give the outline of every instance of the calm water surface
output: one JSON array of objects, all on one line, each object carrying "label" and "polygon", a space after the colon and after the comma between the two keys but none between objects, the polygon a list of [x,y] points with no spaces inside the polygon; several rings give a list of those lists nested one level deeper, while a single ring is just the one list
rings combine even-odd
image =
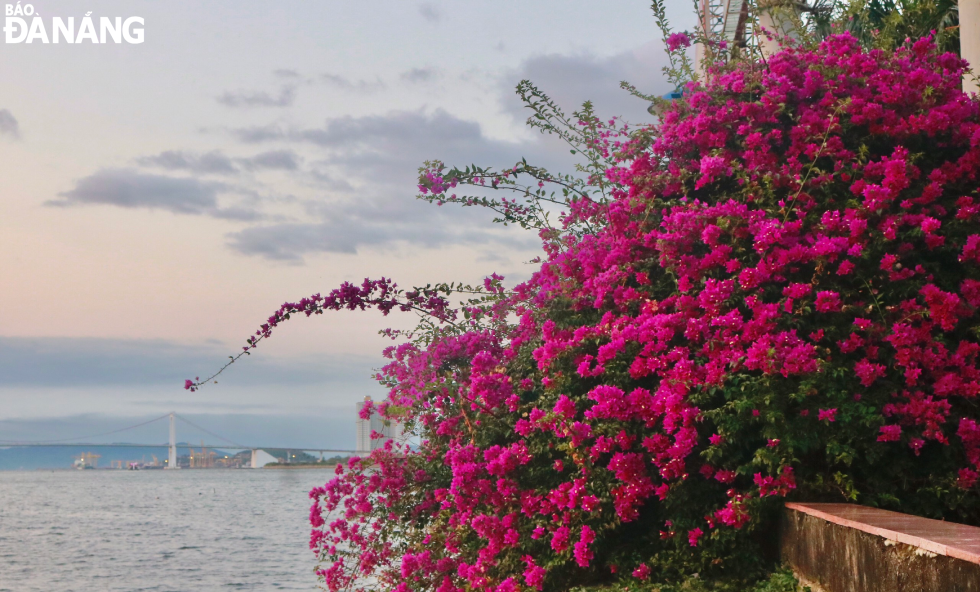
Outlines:
[{"label": "calm water surface", "polygon": [[231,590],[316,590],[315,558],[308,548],[308,491],[334,475],[328,470],[241,470],[0,472],[0,592],[133,591],[179,592]]}]

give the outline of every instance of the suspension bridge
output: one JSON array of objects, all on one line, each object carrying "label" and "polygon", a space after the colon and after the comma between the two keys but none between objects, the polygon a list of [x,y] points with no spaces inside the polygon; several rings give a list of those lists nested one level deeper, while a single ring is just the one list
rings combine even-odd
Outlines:
[{"label": "suspension bridge", "polygon": [[[321,461],[325,453],[351,454],[366,454],[362,451],[336,448],[313,448],[290,446],[261,446],[241,444],[223,437],[175,413],[170,413],[159,417],[133,425],[103,433],[55,440],[29,441],[0,440],[0,448],[31,447],[62,447],[66,446],[96,448],[168,448],[165,469],[179,469],[177,454],[178,448],[190,448],[190,444],[178,444],[176,437],[176,421],[178,420],[220,441],[220,444],[205,444],[202,440],[201,449],[251,450],[251,468],[259,468],[257,460],[259,453],[265,450],[286,450],[292,452],[320,453]],[[135,443],[104,443],[84,441],[124,432],[161,421],[169,418],[169,441],[165,443],[153,444]],[[287,452],[287,462],[290,455]]]}]

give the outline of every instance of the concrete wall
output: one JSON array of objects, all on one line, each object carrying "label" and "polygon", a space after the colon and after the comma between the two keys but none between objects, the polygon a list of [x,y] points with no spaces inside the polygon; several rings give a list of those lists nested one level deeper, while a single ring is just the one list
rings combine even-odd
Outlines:
[{"label": "concrete wall", "polygon": [[934,554],[917,547],[897,542],[853,528],[832,523],[820,518],[787,508],[782,516],[780,538],[780,553],[782,561],[790,565],[800,578],[818,592],[980,592],[980,565],[951,557]]}]

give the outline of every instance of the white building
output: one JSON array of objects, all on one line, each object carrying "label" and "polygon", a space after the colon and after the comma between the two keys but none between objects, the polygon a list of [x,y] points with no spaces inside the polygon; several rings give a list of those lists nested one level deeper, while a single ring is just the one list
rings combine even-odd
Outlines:
[{"label": "white building", "polygon": [[[365,401],[356,403],[357,416],[356,423],[356,449],[359,454],[365,455],[376,449],[383,447],[387,440],[404,441],[404,430],[400,422],[391,421],[385,422],[378,412],[374,411],[367,420],[360,417],[365,404],[373,402],[370,397],[365,397]],[[371,438],[372,431],[383,434],[383,438],[375,439]]]}]

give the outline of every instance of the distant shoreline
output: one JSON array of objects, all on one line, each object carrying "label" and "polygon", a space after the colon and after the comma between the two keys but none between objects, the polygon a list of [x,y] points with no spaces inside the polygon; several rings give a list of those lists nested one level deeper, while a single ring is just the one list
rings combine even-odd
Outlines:
[{"label": "distant shoreline", "polygon": [[335,469],[337,465],[333,464],[325,464],[313,463],[305,464],[301,463],[283,464],[275,464],[271,463],[261,467],[264,469]]}]

